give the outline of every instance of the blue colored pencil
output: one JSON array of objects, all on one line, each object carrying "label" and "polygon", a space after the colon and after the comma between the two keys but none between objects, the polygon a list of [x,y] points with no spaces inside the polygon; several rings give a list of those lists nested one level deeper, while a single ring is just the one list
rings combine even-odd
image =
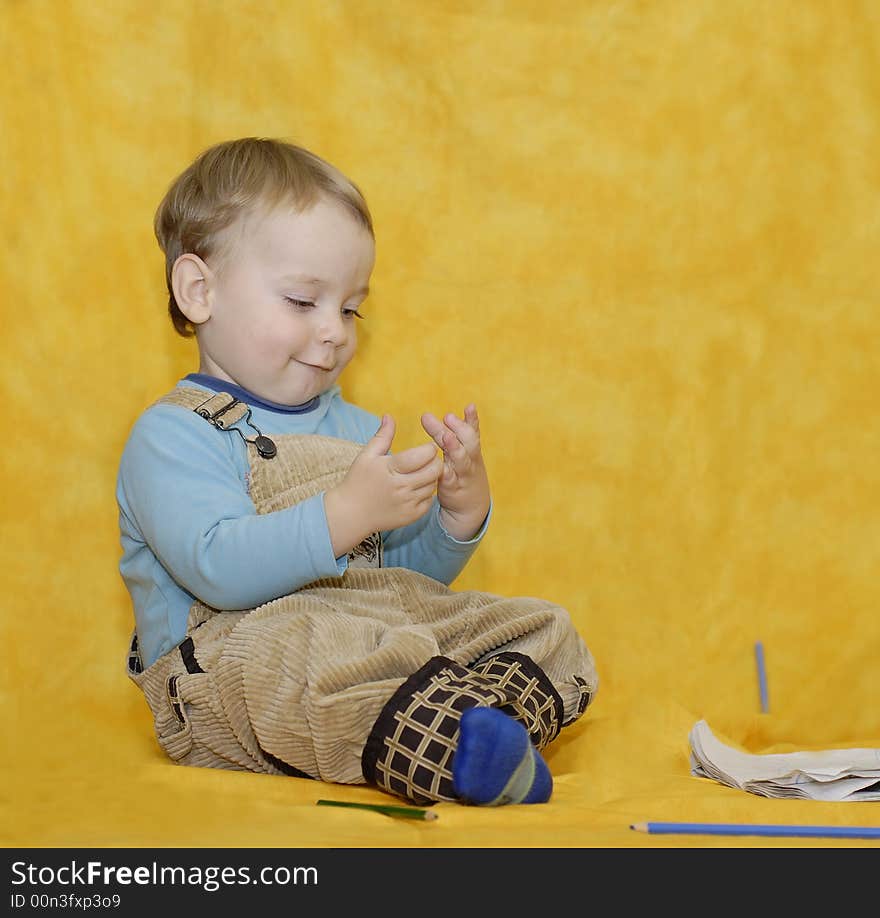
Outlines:
[{"label": "blue colored pencil", "polygon": [[755,653],[759,683],[760,699],[762,713],[768,713],[769,707],[767,679],[763,643],[759,641],[755,645]]},{"label": "blue colored pencil", "polygon": [[800,825],[697,823],[673,822],[644,822],[630,825],[630,829],[651,834],[721,835],[728,836],[801,837],[851,839],[873,839],[880,840],[880,827]]}]

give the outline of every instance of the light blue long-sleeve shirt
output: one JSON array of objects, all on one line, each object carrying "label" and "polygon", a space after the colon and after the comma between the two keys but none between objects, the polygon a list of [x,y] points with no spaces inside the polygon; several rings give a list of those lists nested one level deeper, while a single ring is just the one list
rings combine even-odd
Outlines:
[{"label": "light blue long-sleeve shirt", "polygon": [[[282,510],[258,515],[247,489],[249,464],[245,442],[233,431],[221,431],[193,411],[176,405],[160,404],[148,408],[134,424],[123,451],[118,472],[117,495],[122,553],[120,572],[132,598],[141,661],[146,667],[184,640],[189,610],[195,598],[220,611],[248,609],[292,592],[318,578],[342,576],[348,565],[348,556],[334,557],[321,493]],[[215,391],[229,392],[252,408],[251,421],[264,435],[317,434],[365,443],[377,432],[380,418],[344,400],[337,385],[303,406],[291,407],[270,404],[239,388],[201,374],[189,374],[177,386],[204,389],[206,399]],[[382,533],[384,566],[410,568],[449,585],[459,575],[485,533],[492,509],[474,539],[464,542],[452,538],[441,525],[436,497],[430,512],[410,525]],[[255,432],[239,421],[243,434],[252,439]]]}]

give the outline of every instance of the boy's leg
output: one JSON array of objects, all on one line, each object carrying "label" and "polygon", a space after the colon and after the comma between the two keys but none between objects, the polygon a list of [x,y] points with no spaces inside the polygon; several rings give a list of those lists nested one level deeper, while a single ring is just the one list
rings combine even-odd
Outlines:
[{"label": "boy's leg", "polygon": [[495,686],[479,674],[444,657],[435,657],[404,682],[384,707],[365,744],[362,763],[365,779],[385,790],[419,804],[444,800],[486,805],[543,802],[549,798],[553,782],[546,764],[532,744],[525,728],[504,710],[516,697],[500,686]]},{"label": "boy's leg", "polygon": [[[219,697],[210,709],[226,720],[243,748],[266,761],[268,770],[289,770],[330,782],[356,784],[368,781],[414,801],[467,799],[494,803],[521,765],[539,779],[547,769],[537,752],[582,711],[595,683],[592,659],[562,610],[539,600],[508,600],[477,593],[456,593],[413,572],[385,569],[348,575],[341,581],[323,582],[248,613],[224,640],[222,652],[210,668]],[[498,769],[486,787],[455,787],[455,771],[469,762],[473,771]],[[481,762],[478,753],[490,732],[505,748],[504,764]],[[472,708],[495,709],[499,717],[470,717],[468,728],[462,716]],[[471,753],[455,759],[461,740]],[[519,746],[524,735],[530,748],[527,758]],[[578,678],[590,689],[578,691]]]},{"label": "boy's leg", "polygon": [[536,748],[543,749],[557,736],[562,726],[563,706],[561,698],[544,671],[527,655],[516,652],[505,651],[491,656],[475,664],[470,668],[490,683],[502,689],[509,700],[500,709],[524,725],[531,741]]},{"label": "boy's leg", "polygon": [[516,699],[510,704],[509,713],[524,724],[537,748],[542,749],[557,736],[560,730],[580,718],[595,695],[599,681],[592,655],[571,623],[567,612],[560,607],[548,606],[537,615],[533,613],[529,616],[531,627],[516,637],[495,647],[468,665],[493,683],[502,687]]},{"label": "boy's leg", "polygon": [[[546,600],[534,597],[503,597],[479,591],[453,591],[441,584],[410,571],[386,570],[382,573],[394,581],[400,604],[409,620],[429,627],[437,640],[438,654],[470,668],[479,667],[491,658],[507,653],[518,655],[521,672],[506,673],[497,663],[485,671],[496,681],[522,683],[521,691],[529,691],[528,684],[535,684],[539,693],[562,702],[556,729],[547,722],[540,729],[544,744],[558,732],[559,727],[572,723],[581,716],[598,689],[598,676],[592,655],[577,631],[567,610]],[[529,720],[549,721],[547,698],[539,700],[537,694],[529,703],[533,714],[519,713],[525,724]],[[530,733],[535,734],[536,725],[529,725]],[[379,572],[364,573],[365,579]]]},{"label": "boy's leg", "polygon": [[[534,598],[510,599],[473,592],[458,593],[435,591],[433,608],[422,620],[430,621],[441,653],[398,690],[378,719],[364,753],[364,773],[368,780],[409,798],[463,795],[453,779],[462,767],[462,756],[453,754],[468,738],[464,713],[474,707],[486,706],[508,715],[523,726],[536,751],[545,748],[564,726],[581,717],[599,684],[592,657],[564,609]],[[473,700],[475,686],[484,694],[488,688],[497,700]],[[471,731],[486,725],[483,716],[471,719]],[[454,738],[455,719],[461,723],[462,737]],[[492,773],[487,761],[481,760],[480,769]],[[409,606],[418,616],[419,604],[410,600]],[[479,749],[479,743],[469,742],[468,749]],[[478,760],[468,755],[471,764]]]}]

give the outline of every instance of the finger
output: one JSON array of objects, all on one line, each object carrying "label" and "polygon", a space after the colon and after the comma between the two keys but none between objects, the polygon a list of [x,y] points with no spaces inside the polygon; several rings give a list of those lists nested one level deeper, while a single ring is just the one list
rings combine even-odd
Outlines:
[{"label": "finger", "polygon": [[467,459],[468,453],[465,447],[457,435],[451,431],[447,430],[442,437],[441,446],[445,456],[451,463],[460,463]]},{"label": "finger", "polygon": [[466,449],[470,452],[479,446],[479,437],[478,433],[467,420],[458,418],[455,414],[449,413],[444,418],[445,424],[452,432]]},{"label": "finger", "polygon": [[379,428],[372,438],[365,444],[365,451],[372,455],[380,456],[389,453],[396,429],[396,425],[392,416],[388,414],[383,414]]},{"label": "finger", "polygon": [[418,514],[418,519],[430,510],[434,500],[434,491],[430,491],[413,502],[415,512]]},{"label": "finger", "polygon": [[398,493],[410,499],[418,498],[427,494],[433,494],[437,488],[442,468],[442,462],[438,461],[438,463],[402,476],[398,480]]},{"label": "finger", "polygon": [[391,467],[394,471],[404,474],[412,473],[430,464],[437,456],[437,446],[432,442],[410,448],[394,455]]},{"label": "finger", "polygon": [[410,493],[416,502],[428,501],[432,499],[436,490],[436,482],[432,481],[415,489]]},{"label": "finger", "polygon": [[465,419],[479,435],[479,419],[476,404],[472,403],[465,408]]},{"label": "finger", "polygon": [[442,421],[434,415],[430,413],[426,413],[421,416],[421,423],[423,428],[438,446],[442,448],[442,437],[446,427]]}]

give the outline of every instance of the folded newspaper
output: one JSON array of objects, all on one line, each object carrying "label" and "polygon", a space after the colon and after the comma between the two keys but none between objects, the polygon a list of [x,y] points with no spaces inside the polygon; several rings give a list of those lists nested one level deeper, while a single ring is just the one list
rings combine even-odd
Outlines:
[{"label": "folded newspaper", "polygon": [[748,754],[727,746],[715,737],[705,720],[699,720],[689,733],[691,773],[695,776],[713,779],[725,785],[763,796],[777,798],[803,798],[827,801],[880,801],[880,749],[863,748],[804,751],[782,754]]}]

